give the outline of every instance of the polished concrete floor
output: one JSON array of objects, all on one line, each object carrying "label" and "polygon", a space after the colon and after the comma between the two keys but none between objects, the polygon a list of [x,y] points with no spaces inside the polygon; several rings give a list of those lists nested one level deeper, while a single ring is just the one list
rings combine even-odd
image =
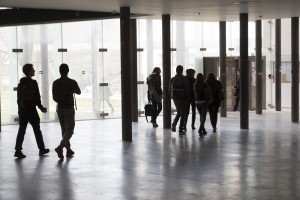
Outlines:
[{"label": "polished concrete floor", "polygon": [[0,200],[96,200],[100,199],[109,200],[144,200],[148,199],[175,200],[187,200],[191,199],[204,200],[259,200],[264,199],[277,200],[293,200],[300,199],[300,140],[299,123],[290,123],[290,111],[277,112],[273,111],[267,111],[261,116],[250,111],[250,130],[239,130],[239,112],[229,112],[227,118],[222,118],[219,124],[217,133],[213,133],[208,120],[206,124],[208,135],[200,139],[196,131],[189,128],[185,137],[162,128],[162,116],[158,120],[159,127],[155,129],[141,117],[139,123],[133,123],[133,142],[121,142],[121,119],[82,121],[76,123],[75,134],[72,140],[75,157],[63,160],[59,160],[53,149],[58,145],[60,138],[60,128],[58,123],[47,123],[41,124],[45,142],[51,150],[49,155],[40,158],[31,127],[29,127],[24,144],[24,152],[28,157],[24,159],[17,159],[13,158],[15,141],[18,125],[3,126],[0,135]]}]

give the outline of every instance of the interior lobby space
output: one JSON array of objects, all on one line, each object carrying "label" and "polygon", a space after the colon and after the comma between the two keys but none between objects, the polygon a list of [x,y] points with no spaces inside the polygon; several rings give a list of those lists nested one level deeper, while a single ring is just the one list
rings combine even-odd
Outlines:
[{"label": "interior lobby space", "polygon": [[[24,159],[14,159],[14,148],[18,125],[10,125],[2,126],[0,137],[0,200],[93,200],[99,199],[130,200],[152,199],[173,200],[236,200],[251,199],[293,200],[300,199],[300,146],[299,123],[290,123],[291,113],[289,109],[278,112],[268,108],[262,115],[256,115],[254,111],[249,111],[249,130],[240,129],[240,112],[228,112],[227,118],[221,117],[218,122],[217,132],[213,133],[208,116],[206,123],[207,135],[200,138],[196,130],[192,130],[188,121],[186,136],[180,136],[169,129],[163,129],[162,116],[158,117],[158,128],[153,128],[151,124],[146,122],[145,118],[139,118],[139,122],[133,123],[133,142],[122,142],[121,119],[112,119],[81,121],[76,121],[75,132],[71,140],[72,147],[75,152],[75,157],[60,160],[53,149],[59,144],[61,137],[59,122],[42,123],[41,127],[46,147],[50,148],[50,154],[45,156],[39,156],[37,147],[32,129],[28,126],[22,151],[28,156]],[[199,128],[199,115],[196,115],[196,127]]]}]

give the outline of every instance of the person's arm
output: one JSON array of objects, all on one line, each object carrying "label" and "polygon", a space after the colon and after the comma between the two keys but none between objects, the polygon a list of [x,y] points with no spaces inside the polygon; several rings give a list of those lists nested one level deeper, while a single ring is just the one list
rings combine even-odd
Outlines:
[{"label": "person's arm", "polygon": [[81,91],[79,87],[77,82],[74,80],[74,88],[73,86],[74,91],[73,92],[79,95],[81,94]]},{"label": "person's arm", "polygon": [[158,81],[157,87],[158,85],[157,90],[157,91],[159,95],[162,95],[163,91],[162,92],[161,81],[161,76],[159,76]]},{"label": "person's arm", "polygon": [[56,82],[54,81],[52,85],[52,95],[53,99],[57,104],[58,102],[56,90]]},{"label": "person's arm", "polygon": [[46,111],[47,113],[47,108],[43,107],[43,105],[41,103],[41,96],[40,94],[38,85],[36,80],[33,80],[32,85],[33,83],[33,87],[35,88],[36,101],[38,102],[36,102],[38,107],[41,111],[45,113]]}]

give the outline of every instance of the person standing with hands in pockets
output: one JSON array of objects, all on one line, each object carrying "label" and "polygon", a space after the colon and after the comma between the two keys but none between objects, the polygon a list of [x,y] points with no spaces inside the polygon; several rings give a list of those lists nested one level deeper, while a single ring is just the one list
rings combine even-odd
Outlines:
[{"label": "person standing with hands in pockets", "polygon": [[76,81],[72,79],[68,78],[69,69],[68,65],[63,63],[60,66],[59,70],[61,77],[53,82],[52,92],[53,94],[53,99],[57,104],[57,113],[59,120],[61,128],[62,134],[62,140],[58,146],[55,150],[59,158],[64,158],[63,152],[63,148],[67,148],[66,156],[71,158],[74,154],[74,152],[71,148],[70,139],[72,136],[74,131],[75,123],[74,96],[73,98],[74,93],[77,94],[81,94],[81,91]]}]

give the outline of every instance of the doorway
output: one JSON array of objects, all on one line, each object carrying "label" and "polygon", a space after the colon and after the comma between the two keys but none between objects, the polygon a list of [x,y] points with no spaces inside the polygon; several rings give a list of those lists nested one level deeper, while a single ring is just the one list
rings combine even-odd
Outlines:
[{"label": "doorway", "polygon": [[[236,85],[237,79],[237,72],[240,66],[239,65],[240,61],[239,57],[226,57],[226,87],[223,86],[226,92],[226,96],[227,110],[232,110],[234,103],[234,91],[233,87]],[[255,56],[249,56],[249,86],[250,84],[249,93],[249,110],[254,111],[256,108],[256,67]],[[206,76],[210,73],[214,73],[219,80],[220,74],[219,57],[204,57],[203,64],[203,70],[204,76]],[[266,109],[266,92],[265,77],[266,71],[265,73],[266,66],[265,57],[262,58],[263,78],[263,109]]]}]

